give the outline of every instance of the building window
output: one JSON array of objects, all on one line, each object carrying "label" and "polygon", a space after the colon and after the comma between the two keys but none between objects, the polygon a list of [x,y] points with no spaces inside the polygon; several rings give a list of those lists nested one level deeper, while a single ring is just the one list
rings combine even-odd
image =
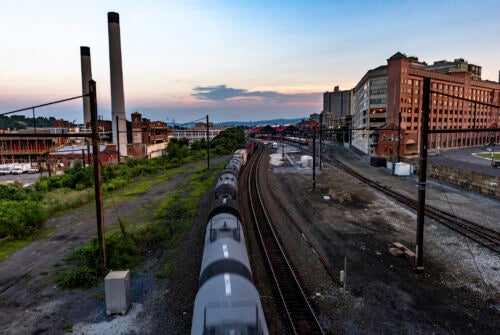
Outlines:
[{"label": "building window", "polygon": [[386,102],[386,98],[379,98],[375,99],[370,99],[370,104],[385,104]]},{"label": "building window", "polygon": [[386,85],[387,83],[387,79],[380,79],[376,80],[372,80],[371,82],[371,86],[380,85]]}]

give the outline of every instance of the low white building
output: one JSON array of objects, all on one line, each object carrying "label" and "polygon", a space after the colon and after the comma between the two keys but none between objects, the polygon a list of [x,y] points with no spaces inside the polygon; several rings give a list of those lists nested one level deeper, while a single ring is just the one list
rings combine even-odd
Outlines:
[{"label": "low white building", "polygon": [[[198,127],[194,128],[182,129],[173,129],[173,137],[179,139],[184,138],[188,139],[189,143],[192,143],[198,140],[206,139],[207,135],[206,129],[202,129]],[[209,139],[211,140],[217,136],[221,132],[226,129],[226,127],[222,127],[218,128],[209,128]]]}]

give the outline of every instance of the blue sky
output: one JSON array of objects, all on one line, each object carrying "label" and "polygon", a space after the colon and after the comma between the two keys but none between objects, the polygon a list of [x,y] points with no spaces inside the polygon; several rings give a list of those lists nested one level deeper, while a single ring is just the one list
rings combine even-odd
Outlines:
[{"label": "blue sky", "polygon": [[[497,80],[500,64],[500,4],[496,1],[174,1],[109,1],[3,0],[0,15],[0,54],[0,113],[81,94],[79,46],[90,46],[93,76],[97,83],[99,115],[110,119],[110,98],[107,11],[117,11],[120,15],[120,20],[126,113],[137,111],[154,120],[186,122],[208,115],[214,121],[242,120],[251,121],[274,118],[292,118],[305,116],[322,110],[322,93],[339,84],[342,90],[354,87],[367,70],[386,63],[387,58],[399,51],[431,63],[436,60],[462,58],[483,67],[483,79]],[[81,121],[83,113],[80,100],[37,110],[38,115]]]}]

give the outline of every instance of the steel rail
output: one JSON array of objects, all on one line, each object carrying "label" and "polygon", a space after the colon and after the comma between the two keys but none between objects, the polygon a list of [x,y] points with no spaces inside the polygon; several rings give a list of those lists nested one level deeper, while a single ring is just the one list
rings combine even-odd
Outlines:
[{"label": "steel rail", "polygon": [[253,160],[248,178],[248,188],[250,205],[256,229],[258,233],[260,242],[264,252],[276,286],[289,321],[294,334],[324,334],[317,318],[294,272],[292,267],[288,261],[270,221],[264,206],[260,192],[257,174],[262,156],[262,149],[259,149],[258,156]]},{"label": "steel rail", "polygon": [[[426,216],[447,227],[476,242],[500,255],[500,232],[471,221],[464,219],[458,218],[454,215],[436,208],[432,206],[426,205],[425,212]],[[323,160],[332,165],[346,172],[361,181],[415,210],[417,207],[417,201],[409,197],[396,192],[385,186],[379,184],[361,175],[343,163],[335,159],[324,158]]]}]

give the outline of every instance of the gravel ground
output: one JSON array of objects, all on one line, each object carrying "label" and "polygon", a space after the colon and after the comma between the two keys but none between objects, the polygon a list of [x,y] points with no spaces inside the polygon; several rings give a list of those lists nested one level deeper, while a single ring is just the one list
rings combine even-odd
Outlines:
[{"label": "gravel ground", "polygon": [[[271,167],[269,177],[274,201],[278,203],[296,219],[305,233],[314,243],[320,252],[338,272],[344,265],[344,256],[347,260],[347,291],[345,297],[340,289],[331,288],[328,294],[324,293],[324,279],[319,277],[316,283],[309,279],[317,277],[309,272],[311,258],[306,249],[299,251],[297,239],[287,237],[294,229],[287,220],[279,220],[279,209],[273,210],[280,234],[297,270],[307,278],[306,287],[309,292],[319,292],[322,301],[330,300],[331,308],[317,304],[324,327],[328,333],[362,334],[494,334],[498,328],[499,270],[498,256],[457,235],[453,232],[431,221],[426,221],[424,258],[425,272],[419,275],[412,272],[409,260],[394,256],[388,251],[388,244],[398,241],[413,249],[415,238],[416,216],[410,211],[335,168],[327,166],[317,174],[317,190],[312,192],[311,169],[291,168],[289,163],[300,160],[300,153],[289,153],[290,159],[285,159],[284,165]],[[498,201],[446,187],[446,195],[442,192],[443,186],[431,183],[428,193],[431,204],[447,208],[451,206],[458,215],[465,213],[470,217],[494,225],[498,222]],[[383,184],[403,189],[410,194],[416,194],[415,179],[411,177],[405,178],[396,178],[379,169],[370,168],[339,149],[337,157]],[[337,195],[334,200],[324,200],[323,196],[329,194]]]}]

